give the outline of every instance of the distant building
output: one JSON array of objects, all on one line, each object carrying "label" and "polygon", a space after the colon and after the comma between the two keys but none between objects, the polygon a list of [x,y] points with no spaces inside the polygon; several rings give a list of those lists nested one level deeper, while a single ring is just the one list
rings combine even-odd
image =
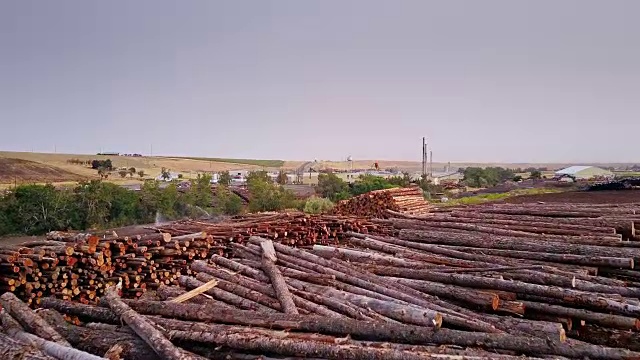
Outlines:
[{"label": "distant building", "polygon": [[457,172],[446,172],[438,173],[434,172],[432,178],[432,180],[435,185],[439,185],[443,183],[457,183],[461,181],[464,177],[464,175],[456,171]]},{"label": "distant building", "polygon": [[614,176],[613,172],[593,166],[572,166],[555,172],[555,176],[558,178],[564,178],[568,177],[572,178],[576,180],[586,180],[598,178],[613,178]]}]

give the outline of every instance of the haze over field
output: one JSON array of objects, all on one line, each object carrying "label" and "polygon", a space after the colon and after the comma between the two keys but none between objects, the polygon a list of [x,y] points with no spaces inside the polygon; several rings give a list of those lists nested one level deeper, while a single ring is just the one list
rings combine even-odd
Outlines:
[{"label": "haze over field", "polygon": [[39,1],[23,0],[0,2],[0,150],[95,153],[101,150],[149,154],[152,144],[154,155],[225,157],[296,160],[343,159],[350,154],[357,159],[420,160],[421,136],[429,136],[436,161],[505,163],[510,162],[549,163],[640,162],[635,150],[640,129],[640,51],[636,45],[640,42],[640,1],[541,0],[433,1],[424,0],[272,1],[219,1],[117,0],[106,2],[79,0]]}]

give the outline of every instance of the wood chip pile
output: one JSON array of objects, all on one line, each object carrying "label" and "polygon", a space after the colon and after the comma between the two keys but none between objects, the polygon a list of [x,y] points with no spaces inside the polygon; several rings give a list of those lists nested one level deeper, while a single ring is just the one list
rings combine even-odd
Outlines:
[{"label": "wood chip pile", "polygon": [[[387,212],[395,218],[373,220],[361,229],[382,229],[381,235],[344,230],[340,240],[293,247],[264,229],[246,236],[242,242],[230,242],[232,255],[223,252],[206,259],[193,259],[174,284],[164,284],[136,299],[123,299],[113,285],[94,306],[48,296],[39,303],[44,310],[33,312],[10,292],[1,296],[3,329],[13,339],[0,338],[0,354],[22,351],[43,360],[57,351],[82,351],[101,357],[129,359],[273,359],[531,359],[640,359],[638,332],[640,328],[640,273],[635,268],[640,252],[634,226],[640,204],[591,206],[543,205],[497,205],[447,209],[423,217]],[[176,237],[198,229],[213,231],[214,225],[187,221],[162,227]],[[244,218],[239,223],[266,222],[265,216]],[[187,235],[184,239],[197,239],[199,235]],[[283,219],[274,217],[268,221],[278,223]]]},{"label": "wood chip pile", "polygon": [[424,198],[422,190],[417,187],[411,187],[409,188],[397,188],[373,191],[339,202],[334,209],[334,213],[344,215],[350,215],[372,217],[387,217],[387,210],[399,212],[410,215],[423,215],[428,213],[431,207]]}]

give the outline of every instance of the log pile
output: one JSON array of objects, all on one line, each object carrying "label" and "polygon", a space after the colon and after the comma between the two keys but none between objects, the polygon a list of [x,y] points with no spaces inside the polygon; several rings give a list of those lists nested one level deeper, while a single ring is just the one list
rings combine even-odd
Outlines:
[{"label": "log pile", "polygon": [[[211,259],[194,261],[190,266],[196,277],[182,276],[181,287],[162,287],[142,300],[122,300],[112,291],[95,306],[49,298],[43,299],[41,314],[57,332],[74,347],[100,355],[124,338],[137,345],[120,354],[125,359],[196,358],[200,356],[212,359],[257,359],[263,356],[332,359],[428,359],[438,358],[501,359],[552,358],[631,359],[640,357],[625,344],[594,345],[579,334],[584,327],[602,329],[632,343],[634,338],[623,334],[638,331],[638,306],[626,302],[624,297],[505,279],[511,274],[545,274],[551,267],[481,265],[480,261],[462,266],[444,266],[430,256],[440,256],[413,246],[394,245],[389,238],[353,233],[356,249],[317,245],[310,249],[298,249],[253,236],[243,245],[236,245],[237,256],[231,259],[215,254]],[[191,289],[199,294],[183,302],[171,300]],[[199,287],[215,279],[217,286],[199,293]],[[281,279],[287,288],[283,293]]]},{"label": "log pile", "polygon": [[372,191],[338,203],[334,209],[335,214],[360,216],[380,218],[387,217],[387,210],[398,212],[409,215],[423,215],[428,213],[431,207],[424,198],[422,190],[418,187],[412,187],[408,188],[396,188]]},{"label": "log pile", "polygon": [[154,289],[162,285],[177,285],[181,275],[192,275],[189,262],[199,259],[207,259],[214,254],[229,256],[234,243],[244,243],[252,234],[290,245],[334,244],[345,238],[345,232],[352,231],[379,234],[388,233],[388,228],[361,218],[338,216],[312,216],[301,214],[261,214],[242,217],[219,223],[196,221],[184,221],[147,229],[140,229],[141,234],[118,235],[116,231],[101,237],[84,234],[53,232],[49,234],[48,239],[28,242],[17,246],[9,245],[0,247],[0,292],[13,292],[30,305],[37,305],[42,297],[52,296],[84,303],[97,303],[107,287],[122,282],[122,291],[126,297],[139,297],[148,289]]},{"label": "log pile", "polygon": [[[116,353],[121,359],[246,359],[281,358],[350,359],[525,359],[529,358],[614,359],[640,359],[638,336],[640,329],[640,277],[635,265],[640,257],[640,244],[634,235],[637,204],[596,206],[539,204],[535,205],[494,205],[449,209],[420,217],[388,210],[386,219],[364,219],[274,214],[251,215],[217,224],[191,221],[174,223],[153,229],[172,236],[170,241],[205,236],[225,245],[225,251],[211,251],[207,258],[194,258],[180,267],[176,281],[147,290],[142,297],[133,299],[122,281],[121,297],[112,287],[90,305],[53,296],[41,299],[39,306],[46,309],[33,313],[12,294],[1,295],[0,301],[7,313],[2,316],[4,332],[19,335],[20,351],[38,356],[50,356],[46,349],[83,351],[98,357]],[[315,232],[319,223],[340,231],[310,241],[305,231],[293,230],[303,218]],[[0,354],[13,347],[0,337]],[[86,244],[96,242],[84,236]]]}]

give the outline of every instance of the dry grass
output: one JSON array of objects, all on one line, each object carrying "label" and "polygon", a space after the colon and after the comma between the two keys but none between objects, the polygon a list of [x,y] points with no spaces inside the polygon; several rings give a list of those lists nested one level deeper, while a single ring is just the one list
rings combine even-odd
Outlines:
[{"label": "dry grass", "polygon": [[[0,152],[0,158],[6,158],[30,161],[59,169],[60,174],[66,173],[66,177],[55,181],[72,180],[78,180],[78,176],[87,179],[95,179],[99,178],[96,171],[86,166],[67,163],[71,159],[78,159],[83,161],[111,159],[115,168],[127,167],[125,168],[135,167],[137,171],[143,170],[147,177],[155,177],[160,174],[163,167],[173,172],[182,173],[185,178],[194,178],[198,173],[207,172],[214,172],[239,169],[256,170],[264,169],[262,166],[203,160],[181,158],[147,157],[102,156],[94,155],[58,154],[20,152]],[[119,182],[120,178],[116,171],[110,176],[109,181]],[[50,179],[44,178],[40,182],[46,182]],[[29,179],[30,182],[38,179]],[[7,172],[7,176],[12,175]]]},{"label": "dry grass", "polygon": [[35,182],[54,182],[71,180],[72,181],[78,181],[85,180],[85,177],[76,173],[67,171],[61,168],[38,162],[20,159],[8,158],[0,158],[0,183],[12,183]]}]

